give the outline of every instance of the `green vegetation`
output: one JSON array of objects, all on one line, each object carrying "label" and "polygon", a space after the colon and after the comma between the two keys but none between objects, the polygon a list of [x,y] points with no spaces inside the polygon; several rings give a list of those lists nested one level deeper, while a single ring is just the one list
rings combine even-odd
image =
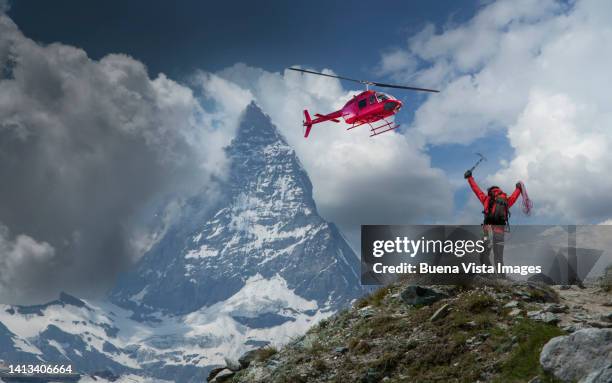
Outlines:
[{"label": "green vegetation", "polygon": [[254,358],[254,361],[261,362],[267,361],[271,356],[276,355],[278,351],[276,347],[269,345],[264,347],[257,350],[256,349],[256,354]]},{"label": "green vegetation", "polygon": [[612,291],[612,265],[610,265],[606,267],[606,268],[603,275],[600,279],[600,286],[603,291],[608,292]]},{"label": "green vegetation", "polygon": [[501,374],[496,382],[523,382],[533,377],[537,371],[545,378],[550,381],[550,377],[545,377],[539,366],[539,355],[542,348],[551,338],[565,334],[558,327],[528,320],[521,320],[513,326],[510,332],[518,337],[518,346],[513,350],[501,369]]},{"label": "green vegetation", "polygon": [[371,294],[361,298],[355,303],[355,307],[359,309],[368,306],[380,307],[384,299],[388,294],[390,290],[391,286],[386,286],[378,289]]},{"label": "green vegetation", "polygon": [[[522,300],[521,307],[527,308],[539,301],[555,300],[556,296],[546,287],[499,285],[464,286],[460,288],[446,287],[449,298],[421,307],[407,306],[398,295],[405,287],[405,283],[397,283],[380,289],[356,302],[353,309],[343,311],[311,328],[304,337],[296,339],[277,354],[270,356],[275,367],[259,382],[344,382],[349,381],[378,382],[387,377],[388,382],[416,381],[425,383],[446,381],[453,382],[493,381],[498,382],[525,382],[538,375],[543,382],[554,382],[539,369],[539,354],[543,345],[551,338],[563,334],[557,327],[526,319],[521,315],[511,316],[503,306],[512,299]],[[448,311],[444,317],[435,321],[430,320],[433,314],[445,304]],[[253,381],[238,373],[236,382]]]}]

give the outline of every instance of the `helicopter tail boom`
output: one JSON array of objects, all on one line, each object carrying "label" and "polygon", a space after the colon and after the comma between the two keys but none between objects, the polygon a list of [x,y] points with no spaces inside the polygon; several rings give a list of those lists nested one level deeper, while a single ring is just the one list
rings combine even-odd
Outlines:
[{"label": "helicopter tail boom", "polygon": [[325,115],[315,114],[316,118],[312,120],[308,110],[304,110],[304,119],[303,126],[306,127],[305,133],[304,137],[307,138],[313,125],[321,122],[330,121],[338,123],[341,121],[338,118],[342,116],[342,111],[338,111]]}]

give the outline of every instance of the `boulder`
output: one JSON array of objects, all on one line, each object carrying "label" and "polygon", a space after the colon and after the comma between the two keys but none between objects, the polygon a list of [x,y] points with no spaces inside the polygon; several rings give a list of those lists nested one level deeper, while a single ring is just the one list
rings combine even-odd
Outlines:
[{"label": "boulder", "polygon": [[556,324],[560,322],[561,318],[557,315],[550,312],[538,311],[530,311],[526,313],[528,314],[527,315],[530,319],[543,322],[547,324]]},{"label": "boulder", "polygon": [[579,383],[607,383],[612,382],[612,362],[608,367],[601,369],[590,374],[585,378],[579,381]]},{"label": "boulder", "polygon": [[227,369],[223,369],[225,370],[220,371],[211,382],[212,383],[217,383],[226,382],[230,380],[235,374],[235,372],[231,370]]},{"label": "boulder", "polygon": [[511,310],[508,314],[509,316],[514,317],[515,317],[521,314],[521,310],[517,308],[515,308]]},{"label": "boulder", "polygon": [[552,339],[544,346],[540,355],[540,363],[544,370],[552,374],[558,379],[564,382],[571,382],[586,379],[589,375],[606,368],[612,364],[612,329],[605,329],[585,328],[566,336],[556,337]]},{"label": "boulder", "polygon": [[373,316],[374,315],[374,311],[373,310],[370,306],[368,306],[361,308],[358,312],[360,317],[365,318],[369,318]]},{"label": "boulder", "polygon": [[569,309],[567,305],[563,304],[551,303],[544,305],[544,311],[552,313],[567,313]]},{"label": "boulder", "polygon": [[227,369],[228,368],[222,367],[216,367],[218,368],[214,368],[208,373],[208,377],[206,379],[207,382],[214,382],[212,381],[218,382],[218,380],[215,380],[215,379],[220,372]]},{"label": "boulder", "polygon": [[548,286],[542,283],[538,282],[526,281],[528,282],[516,282],[514,285],[518,287],[521,287],[527,291],[517,292],[517,296],[518,295],[522,296],[525,300],[546,303],[558,303],[559,298],[555,291]]},{"label": "boulder", "polygon": [[442,306],[431,316],[430,321],[434,322],[445,317],[449,312],[450,308],[449,304],[445,304]]},{"label": "boulder", "polygon": [[374,368],[368,368],[368,369],[364,374],[361,379],[361,383],[377,383],[381,381],[381,374]]},{"label": "boulder", "polygon": [[509,308],[513,309],[518,307],[519,303],[518,301],[514,300],[512,300],[504,305],[504,308]]},{"label": "boulder", "polygon": [[257,355],[258,350],[256,348],[255,350],[251,350],[246,352],[238,359],[238,363],[239,363],[242,369],[247,368],[256,357]]},{"label": "boulder", "polygon": [[408,305],[431,305],[437,301],[448,297],[448,295],[436,290],[429,288],[423,287],[416,285],[410,285],[401,293],[400,297],[403,302]]},{"label": "boulder", "polygon": [[334,348],[334,353],[339,354],[344,354],[349,351],[348,347],[343,346],[339,346]]},{"label": "boulder", "polygon": [[236,372],[242,369],[241,364],[236,360],[229,358],[225,357],[226,368],[231,370],[232,371]]}]

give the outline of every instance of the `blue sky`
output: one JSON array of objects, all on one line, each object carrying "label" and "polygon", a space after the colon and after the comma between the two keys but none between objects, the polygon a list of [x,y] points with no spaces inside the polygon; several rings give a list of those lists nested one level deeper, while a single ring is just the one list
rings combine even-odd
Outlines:
[{"label": "blue sky", "polygon": [[302,2],[274,1],[259,2],[245,1],[119,1],[86,2],[75,0],[44,1],[22,0],[12,2],[9,14],[25,34],[34,40],[48,43],[57,41],[84,48],[92,58],[99,58],[109,53],[126,53],[145,63],[153,76],[161,71],[176,79],[190,75],[196,69],[216,71],[238,62],[272,71],[278,71],[291,65],[298,64],[319,68],[327,67],[350,76],[370,76],[379,59],[379,53],[398,45],[403,45],[407,35],[418,32],[428,21],[440,24],[463,22],[472,15],[480,1],[409,1],[391,0],[383,5],[372,1],[330,1],[318,0]]}]

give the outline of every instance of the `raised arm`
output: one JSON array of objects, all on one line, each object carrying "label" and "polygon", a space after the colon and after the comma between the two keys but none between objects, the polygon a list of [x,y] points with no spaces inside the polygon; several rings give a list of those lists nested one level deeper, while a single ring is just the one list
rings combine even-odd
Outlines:
[{"label": "raised arm", "polygon": [[467,170],[464,176],[467,180],[471,188],[480,202],[484,205],[486,198],[486,194],[481,190],[476,182],[472,176],[472,175],[471,171]]},{"label": "raised arm", "polygon": [[520,183],[517,183],[515,189],[508,199],[508,207],[512,207],[515,202],[516,202],[518,198],[521,193],[521,188]]}]

